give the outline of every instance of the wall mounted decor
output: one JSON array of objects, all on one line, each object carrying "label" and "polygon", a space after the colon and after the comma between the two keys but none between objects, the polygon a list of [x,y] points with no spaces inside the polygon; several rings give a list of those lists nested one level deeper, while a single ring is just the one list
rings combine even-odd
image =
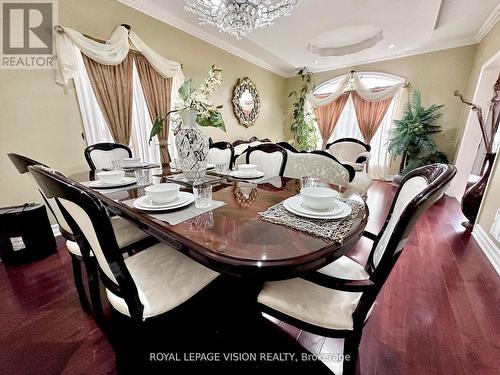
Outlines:
[{"label": "wall mounted decor", "polygon": [[235,116],[238,118],[240,124],[246,127],[254,125],[260,111],[260,98],[255,85],[247,76],[243,78],[239,79],[234,89],[232,102]]}]

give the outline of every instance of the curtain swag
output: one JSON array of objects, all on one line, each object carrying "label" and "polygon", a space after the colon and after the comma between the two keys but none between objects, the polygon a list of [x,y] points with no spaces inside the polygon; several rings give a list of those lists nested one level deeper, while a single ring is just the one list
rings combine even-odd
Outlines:
[{"label": "curtain swag", "polygon": [[[395,96],[403,86],[405,82],[400,82],[396,84],[386,87],[376,91],[373,91],[369,89],[362,83],[358,74],[353,72],[352,88],[361,98],[367,101],[372,102],[384,101]],[[335,91],[325,97],[318,97],[312,93],[307,94],[307,101],[314,107],[318,107],[330,104],[341,96],[351,83],[351,74],[347,74],[343,79]]]},{"label": "curtain swag", "polygon": [[75,77],[78,71],[73,45],[77,47],[86,57],[98,63],[105,65],[118,65],[126,58],[130,48],[130,42],[140,52],[141,52],[158,74],[165,78],[172,78],[172,89],[174,90],[179,88],[184,80],[181,63],[169,60],[158,54],[149,47],[132,31],[127,30],[124,26],[117,26],[113,32],[109,40],[105,43],[100,43],[85,36],[81,33],[68,27],[63,27],[64,33],[56,33],[56,48],[57,60],[56,83],[67,86],[69,80]]}]

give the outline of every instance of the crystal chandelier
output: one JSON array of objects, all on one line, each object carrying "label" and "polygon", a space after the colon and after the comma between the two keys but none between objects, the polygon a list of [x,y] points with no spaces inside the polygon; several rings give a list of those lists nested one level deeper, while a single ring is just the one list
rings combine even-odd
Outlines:
[{"label": "crystal chandelier", "polygon": [[193,13],[198,16],[201,24],[209,24],[217,27],[222,32],[226,32],[235,36],[239,39],[243,36],[257,28],[266,27],[272,25],[274,20],[280,17],[289,15],[294,7],[298,4],[298,0],[280,0],[276,2],[275,0],[186,0],[185,10]]}]

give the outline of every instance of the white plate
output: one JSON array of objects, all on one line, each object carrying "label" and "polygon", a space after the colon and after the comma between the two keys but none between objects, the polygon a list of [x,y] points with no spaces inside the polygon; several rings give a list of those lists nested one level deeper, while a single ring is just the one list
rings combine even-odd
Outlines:
[{"label": "white plate", "polygon": [[132,164],[128,164],[123,166],[123,169],[128,169],[143,168],[148,167],[152,165],[151,163],[143,162],[139,162],[141,163]]},{"label": "white plate", "polygon": [[216,168],[215,167],[215,165],[213,164],[208,163],[206,167],[207,170],[212,169]]},{"label": "white plate", "polygon": [[89,183],[89,187],[94,188],[109,188],[120,187],[130,185],[136,183],[136,179],[133,177],[124,177],[121,181],[108,183],[101,181],[103,180],[98,180],[92,181]]},{"label": "white plate", "polygon": [[349,215],[352,211],[351,207],[345,203],[337,200],[337,204],[342,207],[342,211],[336,214],[330,215],[323,215],[311,214],[305,213],[296,209],[290,204],[290,200],[292,200],[297,197],[291,197],[284,201],[283,200],[283,204],[284,208],[293,213],[299,216],[310,218],[319,219],[338,219],[343,218]]},{"label": "white plate", "polygon": [[151,198],[147,196],[144,196],[135,200],[132,206],[140,210],[151,211],[162,211],[171,210],[179,208],[186,206],[190,204],[194,201],[194,194],[187,192],[179,192],[179,196],[175,201],[165,204],[156,204],[151,202]]},{"label": "white plate", "polygon": [[257,171],[250,173],[241,173],[238,171],[234,171],[229,174],[232,176],[232,177],[244,179],[253,179],[262,177],[266,174],[263,173],[265,172]]},{"label": "white plate", "polygon": [[295,210],[307,214],[317,216],[330,216],[338,214],[342,212],[346,208],[340,204],[341,202],[338,200],[335,201],[335,205],[333,208],[324,210],[316,210],[304,205],[303,200],[303,196],[298,195],[288,199],[288,204]]}]

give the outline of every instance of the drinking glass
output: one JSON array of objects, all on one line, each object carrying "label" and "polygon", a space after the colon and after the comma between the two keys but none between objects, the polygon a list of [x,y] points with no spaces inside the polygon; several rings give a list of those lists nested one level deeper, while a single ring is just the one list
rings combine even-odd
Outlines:
[{"label": "drinking glass", "polygon": [[123,160],[124,159],[116,159],[111,161],[112,165],[112,169],[115,170],[123,170],[123,165],[124,167]]},{"label": "drinking glass", "polygon": [[227,164],[224,162],[220,162],[215,164],[215,170],[217,174],[224,174],[226,172],[227,168]]},{"label": "drinking glass", "polygon": [[301,188],[308,187],[312,187],[317,186],[317,179],[311,176],[304,176],[300,178]]},{"label": "drinking glass", "polygon": [[150,170],[148,169],[135,169],[134,172],[135,177],[137,181],[137,185],[141,186],[145,186],[150,184],[151,182],[151,177]]},{"label": "drinking glass", "polygon": [[193,184],[193,191],[195,202],[195,208],[207,208],[211,206],[212,196],[212,185],[207,183]]}]

